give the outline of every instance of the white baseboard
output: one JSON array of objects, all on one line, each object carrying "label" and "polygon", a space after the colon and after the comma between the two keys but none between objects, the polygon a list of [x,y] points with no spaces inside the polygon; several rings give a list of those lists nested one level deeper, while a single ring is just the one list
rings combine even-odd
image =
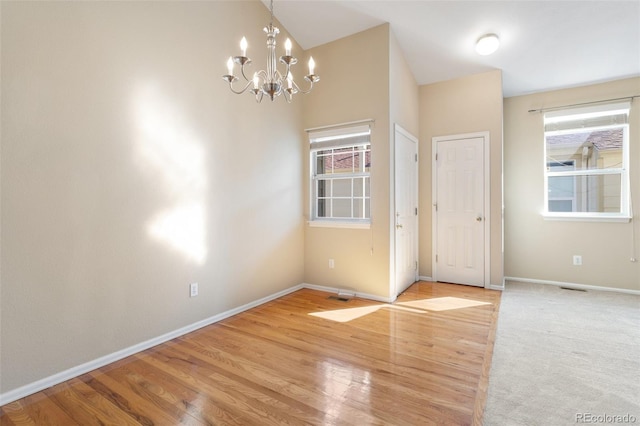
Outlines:
[{"label": "white baseboard", "polygon": [[[500,291],[504,290],[504,282],[502,285],[496,284],[490,284],[484,288],[494,290],[500,290]],[[420,281],[435,282],[433,278],[433,277],[424,276],[420,276],[418,277]]]},{"label": "white baseboard", "polygon": [[505,281],[511,281],[528,283],[550,285],[561,287],[571,288],[583,290],[603,291],[637,295],[640,295],[640,290],[636,290],[617,288],[597,286],[588,285],[577,283],[555,281],[515,277],[504,277]]},{"label": "white baseboard", "polygon": [[205,319],[157,337],[123,349],[58,373],[7,392],[0,393],[0,406],[7,404],[19,399],[38,392],[96,369],[100,368],[117,361],[191,332],[260,305],[304,288],[305,284],[300,284],[281,291],[233,309],[229,310]]},{"label": "white baseboard", "polygon": [[389,298],[360,292],[356,292],[352,290],[348,289],[343,289],[331,287],[323,286],[316,285],[307,283],[303,283],[301,287],[320,291],[341,294],[349,294],[359,298],[362,298],[381,302],[388,303],[392,303],[394,299]]}]

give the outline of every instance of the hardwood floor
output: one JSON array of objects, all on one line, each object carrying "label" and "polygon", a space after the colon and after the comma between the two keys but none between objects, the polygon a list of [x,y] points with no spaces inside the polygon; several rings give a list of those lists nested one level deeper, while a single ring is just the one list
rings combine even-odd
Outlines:
[{"label": "hardwood floor", "polygon": [[[357,298],[346,302],[328,298],[331,294],[304,289],[2,407],[0,413],[1,425],[227,425],[424,425],[433,424],[460,425],[481,424],[500,297],[500,292],[465,286],[419,282],[412,286],[391,306]],[[345,323],[308,314],[328,311],[339,320],[364,314]],[[489,304],[450,309],[470,300]],[[433,299],[426,308],[416,300]],[[372,307],[353,311],[341,311],[360,307]]]}]

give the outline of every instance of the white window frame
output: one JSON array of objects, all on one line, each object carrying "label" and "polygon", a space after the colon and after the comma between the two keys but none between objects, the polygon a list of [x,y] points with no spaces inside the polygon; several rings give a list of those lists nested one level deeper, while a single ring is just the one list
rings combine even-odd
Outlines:
[{"label": "white window frame", "polygon": [[[571,201],[572,210],[570,211],[575,212],[576,210],[576,182],[577,176],[566,176],[563,174],[559,176],[564,177],[573,177],[572,188],[572,197],[563,197],[565,198],[557,197],[549,198],[549,190],[546,191],[548,197],[546,203],[548,209],[549,201]],[[547,177],[546,182],[548,186],[549,177],[558,176],[555,172],[551,172],[552,167],[547,160]],[[568,160],[563,163],[570,163],[575,172],[575,160]]]},{"label": "white window frame", "polygon": [[[318,152],[336,149],[350,148],[365,149],[365,153],[371,151],[371,125],[363,124],[324,128],[316,130],[308,130],[309,135],[310,151],[309,162],[310,160],[309,194],[310,210],[309,225],[321,227],[364,228],[369,228],[371,221],[371,185],[370,164],[367,172],[365,163],[366,154],[361,158],[360,169],[352,172],[321,174],[316,172]],[[333,195],[324,199],[350,199],[352,207],[351,217],[334,217],[331,213],[327,216],[318,216],[317,208],[318,204],[318,186],[320,181],[327,181],[332,183],[336,179],[352,179],[351,196],[334,197]],[[362,196],[355,196],[353,186],[356,180],[362,180],[369,179],[369,195],[362,187]],[[367,199],[369,207],[368,217],[353,217],[353,206],[354,200],[362,200],[362,211],[364,215],[366,211]]]},{"label": "white window frame", "polygon": [[[544,136],[544,203],[543,218],[554,220],[628,222],[631,218],[629,170],[629,118],[630,102],[596,105],[580,108],[556,110],[545,114],[544,121],[545,129]],[[581,131],[592,131],[603,130],[617,128],[623,129],[622,154],[622,163],[619,168],[585,169],[551,172],[547,166],[548,161],[547,152],[547,137],[562,134],[577,133]],[[605,175],[619,175],[621,180],[620,207],[620,212],[549,212],[549,206],[548,185],[549,177],[561,176],[577,178],[579,176],[602,176]],[[611,123],[602,122],[612,116]],[[620,119],[624,117],[621,122],[614,122]]]}]

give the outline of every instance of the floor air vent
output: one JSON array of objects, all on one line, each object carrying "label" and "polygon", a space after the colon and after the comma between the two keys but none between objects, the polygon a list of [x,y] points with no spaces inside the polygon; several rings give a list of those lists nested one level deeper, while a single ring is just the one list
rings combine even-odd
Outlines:
[{"label": "floor air vent", "polygon": [[347,302],[351,300],[351,297],[344,295],[331,295],[333,296],[329,296],[327,299],[331,300],[335,300],[345,302]]},{"label": "floor air vent", "polygon": [[582,292],[586,292],[588,290],[575,288],[563,287],[559,287],[564,290],[578,291]]}]

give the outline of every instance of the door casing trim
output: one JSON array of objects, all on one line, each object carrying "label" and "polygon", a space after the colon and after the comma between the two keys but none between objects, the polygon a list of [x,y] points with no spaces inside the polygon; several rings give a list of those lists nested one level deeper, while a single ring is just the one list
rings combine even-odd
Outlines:
[{"label": "door casing trim", "polygon": [[[390,260],[389,277],[389,295],[394,301],[397,296],[396,258],[395,235],[395,213],[396,207],[395,181],[396,177],[395,172],[395,161],[396,133],[400,133],[416,144],[416,153],[419,157],[419,139],[413,135],[397,123],[393,124],[393,142],[390,146],[390,176],[391,180],[390,189],[390,214],[390,247],[389,256]],[[416,256],[416,261],[419,261],[419,236],[420,228],[419,215],[416,218],[416,246],[415,250]],[[416,197],[419,206],[419,163],[416,163]],[[419,266],[416,275],[417,279],[419,275]]]}]

